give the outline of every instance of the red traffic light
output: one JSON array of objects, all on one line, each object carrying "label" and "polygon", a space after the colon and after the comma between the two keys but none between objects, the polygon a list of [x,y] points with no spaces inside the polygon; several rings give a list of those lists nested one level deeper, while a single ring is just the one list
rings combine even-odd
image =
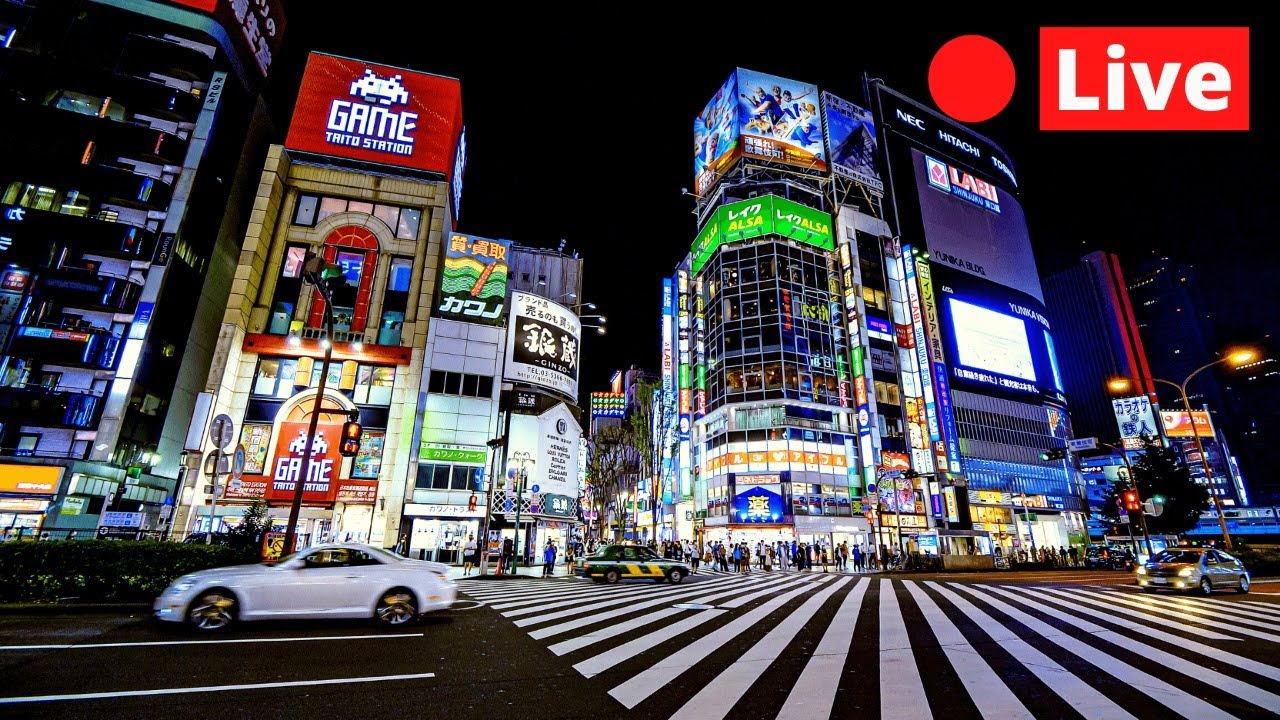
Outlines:
[{"label": "red traffic light", "polygon": [[865,516],[869,522],[874,522],[874,512],[870,509],[865,512]]},{"label": "red traffic light", "polygon": [[1128,511],[1137,511],[1141,507],[1138,494],[1135,490],[1125,490],[1122,495],[1124,509]]},{"label": "red traffic light", "polygon": [[344,423],[342,430],[340,446],[340,455],[346,457],[353,457],[358,454],[363,430],[360,422],[349,421]]},{"label": "red traffic light", "polygon": [[476,494],[472,493],[470,496],[468,504],[468,511],[475,511],[477,506],[478,499]]}]

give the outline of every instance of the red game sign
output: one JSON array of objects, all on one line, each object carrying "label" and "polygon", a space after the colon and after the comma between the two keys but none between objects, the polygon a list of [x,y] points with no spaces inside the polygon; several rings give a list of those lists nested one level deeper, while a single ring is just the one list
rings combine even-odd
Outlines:
[{"label": "red game sign", "polygon": [[287,148],[317,154],[439,173],[451,180],[457,146],[462,129],[461,88],[456,79],[313,52],[307,62],[296,106],[285,144]]},{"label": "red game sign", "polygon": [[[311,460],[304,486],[303,502],[328,504],[333,502],[342,467],[342,458],[339,453],[340,425],[319,424],[311,449]],[[269,468],[269,483],[266,494],[267,501],[291,501],[296,491],[296,483],[300,480],[301,464],[306,448],[308,423],[282,422],[278,431],[275,457]]]}]

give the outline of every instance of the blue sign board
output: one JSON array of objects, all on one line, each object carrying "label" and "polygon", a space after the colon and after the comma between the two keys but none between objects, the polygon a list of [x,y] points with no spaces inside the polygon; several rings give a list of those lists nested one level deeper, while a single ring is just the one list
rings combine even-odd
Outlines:
[{"label": "blue sign board", "polygon": [[734,498],[733,520],[737,522],[754,523],[776,523],[782,521],[785,508],[783,498],[779,493],[757,486],[736,494]]}]

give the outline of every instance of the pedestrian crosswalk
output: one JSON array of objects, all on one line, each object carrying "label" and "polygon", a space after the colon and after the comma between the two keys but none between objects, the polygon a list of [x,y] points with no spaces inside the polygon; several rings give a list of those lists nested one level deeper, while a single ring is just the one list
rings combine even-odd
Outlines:
[{"label": "pedestrian crosswalk", "polygon": [[1118,589],[907,580],[823,573],[720,575],[681,585],[557,583],[528,579],[502,581],[461,580],[461,591],[487,605],[566,662],[592,686],[603,688],[624,707],[647,717],[696,718],[774,717],[786,720],[863,716],[906,720],[980,718],[1243,718],[1273,716],[1280,710],[1280,605],[1260,601],[1136,594]]}]

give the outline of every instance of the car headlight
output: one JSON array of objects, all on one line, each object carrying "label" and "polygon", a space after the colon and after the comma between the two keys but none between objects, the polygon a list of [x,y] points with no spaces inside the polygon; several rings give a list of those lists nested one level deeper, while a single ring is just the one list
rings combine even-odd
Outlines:
[{"label": "car headlight", "polygon": [[1143,566],[1140,566],[1137,571],[1138,574],[1142,574],[1143,575],[1147,574],[1147,568]]},{"label": "car headlight", "polygon": [[195,580],[191,578],[187,578],[183,577],[176,580],[169,586],[169,592],[174,593],[180,593],[190,589],[195,584]]},{"label": "car headlight", "polygon": [[1181,577],[1187,577],[1193,575],[1193,568],[1187,567],[1182,569],[1177,573]]}]

